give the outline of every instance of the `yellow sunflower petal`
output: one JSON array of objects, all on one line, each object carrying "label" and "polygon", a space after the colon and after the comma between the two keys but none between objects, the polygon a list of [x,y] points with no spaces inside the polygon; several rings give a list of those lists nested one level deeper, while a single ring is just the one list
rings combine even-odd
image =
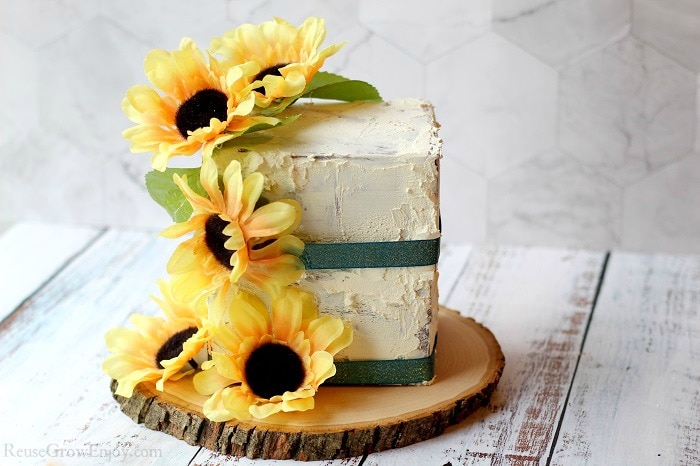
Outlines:
[{"label": "yellow sunflower petal", "polygon": [[201,273],[194,272],[188,274],[173,276],[172,280],[173,286],[173,293],[176,299],[183,301],[192,301],[198,298],[204,293],[208,292],[213,286],[210,278]]},{"label": "yellow sunflower petal", "polygon": [[157,49],[149,52],[144,61],[144,67],[147,78],[153,85],[165,93],[176,97],[179,101],[183,101],[188,97],[188,93],[176,63],[169,52]]},{"label": "yellow sunflower petal", "polygon": [[187,221],[174,224],[160,232],[158,236],[169,238],[177,238],[186,234],[202,229],[206,220],[209,216],[205,215],[195,215]]},{"label": "yellow sunflower petal", "polygon": [[239,383],[243,377],[240,367],[239,368],[232,357],[218,352],[212,352],[212,360],[214,367],[220,376],[229,380],[228,386],[234,383]]},{"label": "yellow sunflower petal", "polygon": [[289,289],[272,301],[272,328],[274,337],[284,341],[288,341],[300,330],[302,322],[302,303],[299,294],[293,289]]},{"label": "yellow sunflower petal", "polygon": [[311,355],[311,364],[310,362],[311,371],[314,375],[314,380],[312,384],[317,387],[331,377],[336,374],[336,368],[334,364],[333,357],[330,353],[323,351],[317,351]]},{"label": "yellow sunflower petal", "polygon": [[260,299],[248,293],[240,292],[232,302],[229,313],[231,324],[233,328],[239,337],[253,337],[258,339],[265,335],[270,333],[270,320],[269,315],[265,306]]},{"label": "yellow sunflower petal", "polygon": [[330,344],[343,335],[344,330],[345,328],[343,323],[340,319],[329,316],[322,316],[309,323],[307,331],[308,337],[311,343],[311,352],[325,351]]},{"label": "yellow sunflower petal", "polygon": [[226,203],[226,213],[232,218],[237,218],[242,207],[243,182],[240,163],[236,160],[232,160],[224,171],[223,179]]},{"label": "yellow sunflower petal", "polygon": [[178,245],[171,256],[166,265],[167,272],[172,275],[178,275],[189,272],[194,266],[197,263],[198,259],[194,253],[193,247],[194,243],[191,239]]},{"label": "yellow sunflower petal", "polygon": [[220,375],[214,366],[210,368],[196,373],[193,378],[193,383],[197,392],[203,395],[211,395],[224,388],[231,385],[234,381]]},{"label": "yellow sunflower petal", "polygon": [[217,85],[216,80],[209,79],[209,71],[203,54],[191,38],[183,38],[180,44],[179,50],[176,50],[171,53],[173,60],[179,72],[183,79],[183,84],[186,91],[189,96],[193,95],[200,90],[204,89],[211,88]]},{"label": "yellow sunflower petal", "polygon": [[251,214],[254,210],[263,190],[265,178],[260,172],[254,172],[245,179],[243,183],[241,198],[241,210],[238,217],[243,221],[249,218]]},{"label": "yellow sunflower petal", "polygon": [[245,230],[249,238],[255,237],[260,238],[275,236],[285,233],[298,222],[298,211],[294,204],[298,205],[295,201],[286,202],[276,201],[256,209],[245,222]]},{"label": "yellow sunflower petal", "polygon": [[173,174],[173,180],[178,187],[182,192],[195,210],[202,209],[211,212],[216,212],[217,210],[215,205],[208,199],[194,192],[190,187],[187,181],[187,175],[180,176],[177,174]]},{"label": "yellow sunflower petal", "polygon": [[132,395],[135,388],[139,383],[146,382],[152,382],[160,377],[160,370],[145,368],[140,370],[133,372],[127,376],[118,380],[118,386],[115,392],[118,395],[130,398]]},{"label": "yellow sunflower petal", "polygon": [[161,126],[173,125],[174,117],[176,109],[169,100],[163,98],[154,90],[148,86],[144,85],[135,85],[128,89],[125,97],[122,102],[122,109],[126,115],[131,121],[142,124]]},{"label": "yellow sunflower petal", "polygon": [[287,254],[276,258],[249,262],[246,277],[248,280],[264,287],[268,285],[285,286],[296,282],[302,275],[304,271],[304,263],[296,256]]},{"label": "yellow sunflower petal", "polygon": [[251,416],[257,419],[263,419],[279,412],[282,411],[282,403],[264,403],[266,404],[254,405],[249,405],[249,412]]},{"label": "yellow sunflower petal", "polygon": [[291,254],[300,257],[304,250],[305,244],[298,238],[291,235],[286,235],[279,238],[268,245],[258,249],[253,249],[250,254],[251,260],[256,261],[276,258],[285,254]]},{"label": "yellow sunflower petal", "polygon": [[244,234],[240,227],[238,223],[232,222],[223,229],[222,233],[230,237],[225,241],[224,246],[227,249],[231,251],[236,251],[245,247],[246,245]]},{"label": "yellow sunflower petal", "polygon": [[148,124],[136,126],[127,129],[122,132],[122,137],[130,141],[130,150],[133,152],[148,152],[158,150],[162,141],[173,142],[174,137],[172,130],[159,126]]},{"label": "yellow sunflower petal", "polygon": [[207,193],[211,202],[216,209],[216,211],[221,211],[225,208],[223,196],[219,188],[218,179],[218,170],[214,161],[210,158],[204,158],[202,162],[200,173],[200,182],[202,186]]},{"label": "yellow sunflower petal", "polygon": [[203,406],[203,413],[210,419],[216,422],[224,422],[233,419],[246,420],[251,418],[248,409],[253,400],[250,396],[245,393],[238,387],[227,387],[216,392],[207,400]]},{"label": "yellow sunflower petal", "polygon": [[247,273],[249,269],[250,263],[247,248],[241,248],[235,252],[232,256],[231,264],[233,268],[230,272],[229,279],[232,283],[236,283],[240,277]]},{"label": "yellow sunflower petal", "polygon": [[326,351],[332,355],[336,354],[343,349],[347,348],[351,344],[353,340],[353,328],[348,325],[344,325],[343,333],[331,343],[327,346]]}]

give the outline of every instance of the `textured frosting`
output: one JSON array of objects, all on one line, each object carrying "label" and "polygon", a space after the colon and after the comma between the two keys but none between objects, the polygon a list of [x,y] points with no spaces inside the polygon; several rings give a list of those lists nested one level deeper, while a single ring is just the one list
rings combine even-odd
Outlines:
[{"label": "textured frosting", "polygon": [[[306,242],[358,242],[430,239],[439,237],[439,175],[440,141],[432,107],[429,103],[414,98],[382,103],[343,103],[295,104],[286,111],[287,116],[301,114],[300,118],[290,125],[231,141],[215,152],[217,163],[223,167],[233,158],[242,161],[244,172],[258,171],[265,174],[269,199],[292,198],[299,201],[303,209],[302,222],[295,234]],[[299,285],[317,295],[321,311],[338,316],[351,323],[355,330],[354,343],[337,356],[351,360],[417,358],[431,355],[437,324],[437,266],[428,267],[307,271]]]}]

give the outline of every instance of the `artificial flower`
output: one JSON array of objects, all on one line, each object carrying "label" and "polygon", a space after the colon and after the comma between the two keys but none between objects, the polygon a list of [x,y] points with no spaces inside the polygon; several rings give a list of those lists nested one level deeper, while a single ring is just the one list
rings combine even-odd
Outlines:
[{"label": "artificial flower", "polygon": [[256,88],[256,105],[265,108],[271,113],[281,110],[301,95],[313,76],[323,65],[326,58],[336,53],[345,44],[337,44],[318,50],[325,37],[325,21],[320,18],[309,17],[298,29],[279,17],[259,25],[245,24],[213,40],[210,45],[210,52],[225,56],[227,60],[220,63],[236,64],[254,61],[259,65],[260,70],[252,81],[262,80],[262,87]]},{"label": "artificial flower", "polygon": [[[264,418],[279,412],[302,411],[314,408],[314,396],[322,383],[335,374],[334,355],[352,342],[352,329],[337,318],[329,316],[319,316],[313,295],[288,286],[272,300],[271,315],[263,302],[258,298],[245,292],[238,292],[227,304],[229,324],[214,327],[214,344],[220,351],[212,350],[211,360],[202,365],[204,370],[193,377],[197,392],[210,396],[203,406],[203,414],[215,421],[226,421],[232,419]],[[223,305],[224,299],[219,299],[216,305]]]},{"label": "artificial flower", "polygon": [[221,68],[215,58],[210,57],[208,65],[203,54],[191,39],[184,38],[178,50],[170,52],[163,50],[152,50],[145,56],[144,67],[148,80],[165,95],[146,85],[137,85],[130,88],[122,102],[122,108],[128,118],[138,125],[123,131],[123,136],[130,141],[132,152],[153,152],[152,164],[155,169],[163,172],[169,159],[177,155],[191,155],[204,147],[205,154],[210,153],[213,147],[242,133],[258,124],[276,125],[279,119],[253,114],[256,96],[251,91],[255,77],[261,70],[256,62],[241,62],[236,66]]},{"label": "artificial flower", "polygon": [[299,224],[301,217],[301,206],[294,200],[280,200],[256,207],[261,196],[264,182],[264,176],[256,171],[243,180],[240,162],[234,160],[229,163],[223,174],[223,192],[219,185],[219,175],[216,164],[212,158],[203,158],[199,181],[209,197],[200,196],[189,187],[185,176],[174,175],[174,180],[193,208],[193,213],[188,221],[175,224],[160,233],[163,237],[176,238],[190,233],[195,235],[178,245],[167,265],[167,270],[173,277],[174,291],[178,299],[189,300],[196,298],[201,293],[215,290],[228,283],[236,283],[241,278],[270,293],[299,279],[305,267],[298,256],[303,252],[304,245],[302,241],[290,234]]},{"label": "artificial flower", "polygon": [[212,336],[208,319],[206,301],[204,297],[192,303],[181,303],[173,297],[170,285],[161,280],[159,284],[163,299],[153,297],[165,314],[166,318],[132,314],[130,320],[134,329],[119,327],[110,330],[105,336],[107,348],[113,353],[104,362],[102,368],[107,374],[118,382],[118,387],[115,393],[130,398],[134,389],[140,382],[156,382],[156,389],[163,391],[165,381],[176,381],[194,372],[198,367],[196,360],[201,352],[206,351],[205,346]]}]

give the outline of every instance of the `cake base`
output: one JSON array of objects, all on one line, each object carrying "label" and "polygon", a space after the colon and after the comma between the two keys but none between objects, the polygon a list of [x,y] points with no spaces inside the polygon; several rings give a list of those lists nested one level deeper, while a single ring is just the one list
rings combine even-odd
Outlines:
[{"label": "cake base", "polygon": [[[123,412],[136,422],[145,424],[148,428],[164,432],[189,443],[223,453],[252,458],[315,460],[343,458],[405,446],[438,436],[449,426],[460,422],[486,402],[496,387],[505,365],[505,359],[498,343],[490,331],[473,320],[442,307],[439,316],[439,337],[436,360],[436,381],[430,386],[322,386],[316,396],[315,409],[306,412],[280,413],[260,421],[231,421],[224,423],[209,421],[200,410],[206,398],[194,392],[172,394],[157,392],[141,383],[130,399],[115,395]],[[112,381],[112,391],[116,390],[116,382]]]}]

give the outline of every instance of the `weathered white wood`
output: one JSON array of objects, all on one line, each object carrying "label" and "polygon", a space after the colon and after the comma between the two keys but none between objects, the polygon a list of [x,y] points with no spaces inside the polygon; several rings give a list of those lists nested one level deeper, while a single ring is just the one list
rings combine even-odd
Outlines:
[{"label": "weathered white wood", "polygon": [[566,465],[585,464],[649,464],[698,465],[700,459],[700,257],[647,256],[630,254],[613,254],[592,320],[553,458],[552,464]]},{"label": "weathered white wood", "polygon": [[[447,244],[449,245],[441,244],[440,260],[438,266],[439,274],[440,303],[446,301],[449,293],[453,289],[466,262],[473,250],[473,245]],[[239,458],[229,457],[203,448],[194,458],[193,464],[207,464],[214,463],[223,465],[225,464],[248,465],[250,466],[262,464],[260,460],[253,460],[246,458]],[[270,460],[270,464],[293,464],[316,465],[326,465],[339,464],[351,466],[360,464],[361,458],[351,458],[341,461],[310,462],[302,463],[291,461],[279,462]]]},{"label": "weathered white wood", "polygon": [[438,278],[439,299],[440,305],[445,305],[454,289],[460,275],[465,267],[474,247],[469,244],[445,244],[444,241],[441,245],[440,256],[438,266],[439,277]]},{"label": "weathered white wood", "polygon": [[570,384],[604,260],[604,254],[598,253],[543,249],[484,247],[473,252],[447,305],[483,323],[495,334],[505,353],[506,367],[501,381],[488,406],[475,413],[462,424],[450,429],[440,437],[401,449],[370,455],[364,464],[376,466],[419,464],[433,465],[500,464],[545,464],[551,447],[556,428]]},{"label": "weathered white wood", "polygon": [[88,227],[74,227],[51,224],[29,223],[21,223],[12,226],[0,236],[0,320],[4,319],[38,287],[47,280],[90,241],[100,233],[97,229]]},{"label": "weathered white wood", "polygon": [[[6,421],[2,423],[2,443],[11,445],[12,450],[33,449],[55,457],[36,457],[25,462],[42,464],[48,461],[70,464],[95,464],[121,461],[126,464],[187,464],[198,449],[166,435],[135,424],[121,412],[111,396],[108,377],[99,369],[107,353],[103,335],[112,327],[126,324],[127,316],[133,312],[155,313],[157,309],[148,296],[157,291],[156,279],[164,275],[164,265],[174,245],[167,240],[155,239],[152,234],[107,232],[36,293],[0,325],[0,417]],[[7,455],[2,461],[12,463],[17,459]],[[89,455],[80,458],[67,455]]]}]

